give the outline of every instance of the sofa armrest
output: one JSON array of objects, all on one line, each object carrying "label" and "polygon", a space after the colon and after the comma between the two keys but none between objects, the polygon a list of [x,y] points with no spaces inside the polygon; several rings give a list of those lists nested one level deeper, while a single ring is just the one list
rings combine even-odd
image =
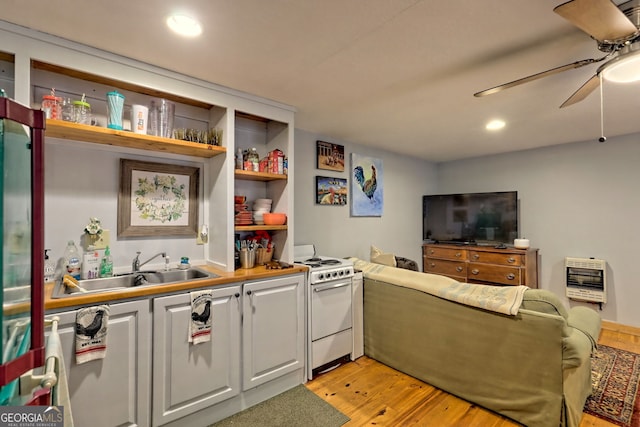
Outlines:
[{"label": "sofa armrest", "polygon": [[576,329],[570,328],[571,331],[568,336],[563,337],[563,357],[562,355],[563,363],[563,369],[574,367],[578,367],[590,359],[592,351],[592,342],[582,332]]},{"label": "sofa armrest", "polygon": [[587,336],[591,343],[592,349],[596,348],[598,339],[600,334],[601,324],[601,317],[596,311],[590,308],[582,306],[577,306],[570,309],[568,314],[567,323],[570,327],[574,328]]}]

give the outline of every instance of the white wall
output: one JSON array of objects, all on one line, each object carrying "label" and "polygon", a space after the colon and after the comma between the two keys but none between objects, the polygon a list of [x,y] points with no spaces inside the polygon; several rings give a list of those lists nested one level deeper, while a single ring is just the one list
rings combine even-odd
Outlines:
[{"label": "white wall", "polygon": [[[45,247],[51,250],[50,255],[54,260],[62,257],[68,240],[74,240],[79,250],[84,228],[92,216],[100,219],[104,228],[110,231],[111,251],[116,272],[130,271],[132,261],[138,251],[142,252],[139,260],[144,261],[158,252],[165,251],[169,257],[172,265],[179,262],[182,255],[197,263],[204,262],[204,247],[197,245],[195,237],[176,236],[168,237],[117,238],[117,224],[119,177],[119,159],[123,158],[199,167],[203,164],[177,159],[175,155],[170,158],[164,157],[141,156],[133,151],[129,153],[94,144],[54,140],[48,137],[45,146]],[[144,268],[154,266],[161,267],[165,264],[163,258],[158,258]],[[202,200],[203,196],[201,181],[199,216],[201,224],[203,216]],[[202,182],[202,168],[200,173]]]},{"label": "white wall", "polygon": [[640,297],[636,248],[640,237],[639,217],[640,213],[640,134],[626,136],[609,138],[607,143],[601,144],[594,140],[533,150],[445,163],[438,165],[439,193],[505,190],[517,190],[519,194],[520,229],[523,236],[530,239],[532,246],[540,249],[541,261],[540,287],[565,297],[564,256],[606,259],[608,265],[608,300],[601,313],[603,319],[640,327],[640,312],[637,307]]},{"label": "white wall", "polygon": [[[356,256],[363,259],[369,260],[370,245],[374,244],[384,251],[416,260],[421,267],[422,223],[422,195],[434,192],[437,187],[436,166],[432,163],[382,150],[377,150],[296,129],[295,136],[295,193],[294,203],[295,225],[295,244],[315,244],[318,255],[339,257]],[[315,175],[344,178],[351,184],[350,167],[350,154],[355,153],[382,159],[384,175],[384,209],[381,217],[351,217],[349,207],[350,199],[346,206],[315,205]],[[316,148],[316,140],[340,144],[345,147],[345,169],[343,173],[317,169]]]}]

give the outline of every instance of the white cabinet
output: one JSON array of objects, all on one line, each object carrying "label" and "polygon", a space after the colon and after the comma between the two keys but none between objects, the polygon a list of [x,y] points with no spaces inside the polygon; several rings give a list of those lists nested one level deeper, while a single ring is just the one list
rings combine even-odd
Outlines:
[{"label": "white cabinet", "polygon": [[153,427],[165,424],[232,397],[240,394],[240,320],[241,314],[240,295],[240,286],[231,286],[213,290],[211,341],[197,344],[188,343],[188,334],[191,317],[191,301],[189,293],[177,295],[155,298],[153,302],[154,321],[153,334]]},{"label": "white cabinet", "polygon": [[58,330],[60,336],[67,373],[73,418],[76,426],[110,427],[117,426],[148,426],[150,422],[149,416],[150,394],[150,345],[151,333],[149,302],[145,300],[111,304],[108,328],[106,358],[91,361],[78,365],[75,361],[75,330],[76,310],[56,313],[60,318]]},{"label": "white cabinet", "polygon": [[304,332],[305,328],[304,295],[304,275],[292,275],[273,279],[246,283],[243,287],[243,328],[242,332],[243,352],[243,390],[247,390],[304,367]]}]

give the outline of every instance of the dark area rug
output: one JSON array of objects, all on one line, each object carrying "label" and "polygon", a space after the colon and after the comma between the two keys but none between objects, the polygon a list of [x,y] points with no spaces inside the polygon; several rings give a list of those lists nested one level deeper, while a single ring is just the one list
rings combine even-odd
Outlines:
[{"label": "dark area rug", "polygon": [[603,419],[620,426],[629,427],[635,427],[640,426],[640,397],[638,396],[640,379],[640,355],[606,346],[600,344],[592,359],[592,375],[593,393],[586,401],[584,412]]},{"label": "dark area rug", "polygon": [[214,424],[209,427],[257,427],[337,427],[341,426],[351,419],[346,416],[309,390],[303,385],[299,385],[283,393]]}]

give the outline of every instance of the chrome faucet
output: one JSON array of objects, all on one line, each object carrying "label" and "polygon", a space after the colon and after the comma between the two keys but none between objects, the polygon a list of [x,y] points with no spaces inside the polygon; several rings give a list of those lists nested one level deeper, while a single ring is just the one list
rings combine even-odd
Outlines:
[{"label": "chrome faucet", "polygon": [[140,262],[139,257],[141,253],[140,251],[137,251],[137,254],[132,263],[132,272],[138,272],[142,266],[146,264],[156,258],[160,256],[161,256],[166,259],[165,260],[165,268],[168,264],[168,257],[166,256],[166,252],[161,252],[155,255],[143,262]]}]

